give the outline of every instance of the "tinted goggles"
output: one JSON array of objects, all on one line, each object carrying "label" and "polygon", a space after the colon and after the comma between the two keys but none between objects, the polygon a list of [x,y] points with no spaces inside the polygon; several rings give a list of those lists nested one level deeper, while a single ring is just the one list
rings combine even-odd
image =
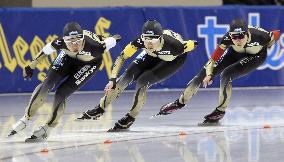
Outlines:
[{"label": "tinted goggles", "polygon": [[78,45],[83,41],[84,37],[84,36],[80,34],[81,35],[73,36],[67,36],[63,37],[65,43],[69,45],[74,44],[74,45]]},{"label": "tinted goggles", "polygon": [[231,39],[235,40],[240,39],[244,39],[244,38],[246,34],[246,32],[237,33],[233,32],[230,32],[230,35]]},{"label": "tinted goggles", "polygon": [[157,43],[159,40],[161,36],[156,35],[152,35],[150,36],[142,34],[141,37],[142,41],[146,42]]}]

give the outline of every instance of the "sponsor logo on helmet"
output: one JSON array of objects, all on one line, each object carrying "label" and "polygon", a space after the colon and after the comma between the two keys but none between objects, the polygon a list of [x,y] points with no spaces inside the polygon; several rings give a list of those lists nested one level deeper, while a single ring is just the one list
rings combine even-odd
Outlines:
[{"label": "sponsor logo on helmet", "polygon": [[145,34],[154,35],[154,31],[147,30],[145,33]]},{"label": "sponsor logo on helmet", "polygon": [[244,31],[240,28],[236,28],[235,30],[234,28],[234,32],[240,32]]},{"label": "sponsor logo on helmet", "polygon": [[69,35],[78,35],[79,34],[78,31],[73,31],[69,32]]}]

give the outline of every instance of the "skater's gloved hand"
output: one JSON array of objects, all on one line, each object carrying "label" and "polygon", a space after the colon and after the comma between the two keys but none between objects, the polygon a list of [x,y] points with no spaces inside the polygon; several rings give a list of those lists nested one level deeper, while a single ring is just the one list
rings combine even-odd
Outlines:
[{"label": "skater's gloved hand", "polygon": [[212,77],[214,76],[211,74],[209,75],[207,75],[203,80],[203,87],[206,88],[207,86],[212,84],[213,82]]},{"label": "skater's gloved hand", "polygon": [[111,78],[109,81],[109,82],[106,86],[104,90],[105,90],[105,95],[109,95],[113,89],[114,90],[116,87],[116,78]]},{"label": "skater's gloved hand", "polygon": [[116,42],[118,42],[122,39],[121,35],[117,34],[113,35],[112,37],[116,39]]},{"label": "skater's gloved hand", "polygon": [[34,69],[32,69],[29,65],[27,66],[23,69],[23,74],[24,80],[28,80],[26,79],[31,80],[33,73]]}]

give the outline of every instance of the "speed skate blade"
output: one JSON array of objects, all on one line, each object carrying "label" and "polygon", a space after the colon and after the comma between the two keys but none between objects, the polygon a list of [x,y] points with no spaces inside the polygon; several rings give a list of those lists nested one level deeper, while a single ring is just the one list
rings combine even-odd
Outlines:
[{"label": "speed skate blade", "polygon": [[201,122],[203,123],[198,123],[198,126],[202,127],[211,126],[221,126],[221,123],[217,122],[213,123],[207,123]]},{"label": "speed skate blade", "polygon": [[110,129],[106,132],[111,132],[109,133],[115,132],[113,133],[118,132],[129,132],[131,130],[127,129],[114,129],[112,128]]},{"label": "speed skate blade", "polygon": [[8,138],[10,138],[17,134],[18,133],[14,130],[13,129],[7,137]]}]

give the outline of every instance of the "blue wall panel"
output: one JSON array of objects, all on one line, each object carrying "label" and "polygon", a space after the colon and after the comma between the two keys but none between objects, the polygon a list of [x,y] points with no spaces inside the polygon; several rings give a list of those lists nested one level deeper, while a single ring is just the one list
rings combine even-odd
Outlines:
[{"label": "blue wall panel", "polygon": [[[207,61],[222,36],[228,29],[230,23],[233,18],[244,18],[249,24],[259,26],[267,30],[280,29],[283,33],[284,25],[284,7],[257,7],[235,6],[227,6],[225,7],[162,7],[140,8],[130,7],[108,8],[82,9],[35,9],[15,8],[17,9],[4,8],[0,9],[0,89],[0,93],[15,92],[31,92],[37,84],[41,82],[48,67],[43,65],[37,69],[34,77],[32,81],[24,81],[22,77],[22,69],[42,46],[61,34],[64,26],[68,21],[76,21],[80,23],[83,28],[92,31],[96,28],[96,34],[121,34],[123,39],[115,48],[110,51],[112,59],[105,59],[104,64],[110,68],[115,59],[127,44],[140,34],[142,24],[148,19],[155,19],[161,22],[164,27],[171,29],[181,34],[186,39],[196,39],[199,43],[197,49],[190,53],[186,63],[182,69],[175,75],[165,82],[155,85],[154,88],[183,88],[186,84],[202,67]],[[269,50],[269,56],[263,66],[253,73],[234,82],[234,86],[284,86],[284,35],[282,34],[278,43]],[[108,76],[104,67],[100,72],[80,90],[102,90],[106,84]],[[123,71],[135,56],[129,59],[122,70]],[[50,64],[54,58],[50,58],[43,64]],[[218,79],[216,79],[213,86],[218,86]]]}]

